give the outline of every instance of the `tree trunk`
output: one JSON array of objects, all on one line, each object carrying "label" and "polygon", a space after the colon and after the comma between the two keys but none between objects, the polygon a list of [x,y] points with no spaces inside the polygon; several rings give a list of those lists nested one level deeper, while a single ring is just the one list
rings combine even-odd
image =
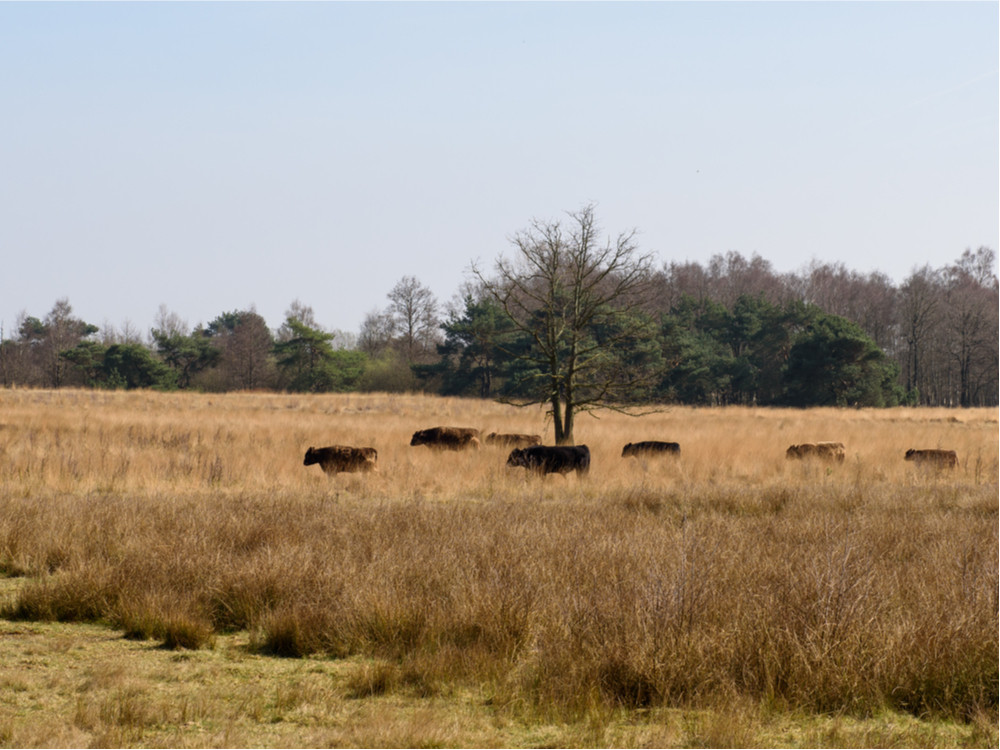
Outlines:
[{"label": "tree trunk", "polygon": [[572,404],[568,402],[565,406],[564,419],[564,426],[562,440],[556,442],[560,445],[571,445],[575,444],[573,435],[574,427],[574,410]]},{"label": "tree trunk", "polygon": [[562,407],[558,389],[553,394],[551,401],[552,412],[556,444],[560,445],[565,443],[565,438],[564,427],[562,419]]}]

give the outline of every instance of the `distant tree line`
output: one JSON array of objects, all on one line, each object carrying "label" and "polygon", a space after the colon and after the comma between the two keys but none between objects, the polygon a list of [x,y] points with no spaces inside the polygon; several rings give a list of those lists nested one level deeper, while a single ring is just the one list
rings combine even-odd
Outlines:
[{"label": "distant tree line", "polygon": [[[716,305],[737,322],[755,307],[761,309],[808,310],[827,318],[839,318],[874,344],[897,371],[893,381],[902,389],[904,403],[940,406],[997,406],[998,400],[1000,359],[998,355],[998,311],[999,303],[996,253],[983,246],[975,251],[967,250],[953,263],[934,270],[928,264],[914,270],[898,287],[883,273],[860,274],[839,263],[813,263],[801,273],[776,274],[768,262],[756,255],[749,259],[735,252],[713,257],[706,267],[695,263],[668,263],[658,276],[656,298],[659,312],[668,320],[693,303],[704,308]],[[723,356],[734,359],[738,372],[753,371],[752,357],[744,357],[738,335],[723,348]],[[793,343],[803,345],[802,335],[815,339],[818,333],[807,325]],[[792,332],[803,324],[788,321]],[[751,312],[748,325],[751,331],[756,317]]]},{"label": "distant tree line", "polygon": [[[707,264],[671,262],[655,269],[641,256],[642,283],[624,285],[631,268],[612,266],[606,274],[589,268],[573,282],[566,268],[531,269],[531,262],[544,263],[549,224],[517,236],[527,265],[517,268],[498,263],[496,274],[479,271],[444,308],[416,277],[403,277],[387,295],[388,304],[367,314],[357,335],[322,328],[310,307],[294,301],[280,327],[273,331],[254,309],[223,312],[210,322],[192,327],[161,305],[153,327],[145,337],[130,327],[101,329],[74,316],[69,301],[61,298],[42,319],[21,312],[14,329],[0,336],[0,382],[4,386],[187,389],[204,391],[269,390],[296,392],[415,391],[507,400],[514,403],[541,403],[571,381],[545,358],[588,369],[578,399],[637,405],[650,403],[881,406],[899,405],[990,406],[998,405],[998,280],[993,249],[968,250],[945,268],[918,267],[898,286],[882,273],[860,274],[839,263],[814,263],[801,272],[779,275],[764,258],[731,252],[713,257]],[[587,309],[571,290],[585,288]],[[625,233],[617,241],[631,243],[633,235]]]}]

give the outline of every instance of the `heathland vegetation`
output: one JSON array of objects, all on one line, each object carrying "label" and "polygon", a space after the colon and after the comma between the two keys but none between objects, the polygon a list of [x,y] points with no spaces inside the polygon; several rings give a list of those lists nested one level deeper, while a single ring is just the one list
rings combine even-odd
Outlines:
[{"label": "heathland vegetation", "polygon": [[[408,446],[412,431],[440,424],[554,435],[541,407],[519,409],[487,400],[399,394],[296,394],[0,389],[0,568],[5,576],[3,643],[31,643],[29,650],[6,654],[0,705],[0,745],[257,745],[996,746],[998,698],[998,430],[996,409],[791,409],[674,407],[635,419],[612,411],[577,422],[577,441],[591,446],[591,476],[534,478],[506,467],[502,449],[442,453]],[[378,449],[378,473],[329,476],[302,461],[308,445],[363,444]],[[788,444],[838,439],[848,450],[842,465],[785,460]],[[954,448],[960,465],[945,472],[904,462],[907,448]],[[680,457],[622,459],[623,444],[642,439],[677,440]],[[53,646],[39,644],[43,626],[53,628]],[[111,634],[96,651],[94,624]]]}]

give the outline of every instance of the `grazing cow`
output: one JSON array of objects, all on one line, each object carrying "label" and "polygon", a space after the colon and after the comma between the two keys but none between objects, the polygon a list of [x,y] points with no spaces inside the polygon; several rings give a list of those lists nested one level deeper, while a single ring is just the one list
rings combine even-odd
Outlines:
[{"label": "grazing cow", "polygon": [[510,434],[491,432],[485,438],[485,443],[495,445],[510,447],[527,447],[541,444],[541,435],[515,434]]},{"label": "grazing cow", "polygon": [[435,427],[418,431],[413,434],[410,445],[413,446],[426,445],[432,449],[457,451],[469,448],[480,449],[479,430],[471,428],[449,427]]},{"label": "grazing cow", "polygon": [[844,462],[846,454],[844,445],[839,442],[820,442],[815,444],[809,443],[790,446],[786,452],[786,459],[794,459],[817,458],[830,461]]},{"label": "grazing cow", "polygon": [[635,443],[629,443],[624,446],[622,452],[622,457],[638,456],[643,455],[661,455],[668,454],[676,456],[680,455],[680,444],[675,442],[651,441],[643,441]]},{"label": "grazing cow", "polygon": [[952,469],[957,466],[957,453],[953,450],[927,449],[910,449],[906,451],[904,459],[908,461],[912,461],[920,465],[925,465],[940,468],[947,468]]},{"label": "grazing cow", "polygon": [[535,472],[540,476],[551,473],[565,474],[571,471],[576,471],[578,477],[587,475],[590,467],[590,452],[588,446],[584,445],[574,446],[548,446],[536,445],[525,448],[515,449],[508,455],[507,466],[519,466]]},{"label": "grazing cow", "polygon": [[365,472],[377,470],[377,450],[371,447],[329,446],[319,448],[309,447],[305,455],[304,466],[319,464],[324,472],[329,475],[341,472],[351,472],[360,471]]}]

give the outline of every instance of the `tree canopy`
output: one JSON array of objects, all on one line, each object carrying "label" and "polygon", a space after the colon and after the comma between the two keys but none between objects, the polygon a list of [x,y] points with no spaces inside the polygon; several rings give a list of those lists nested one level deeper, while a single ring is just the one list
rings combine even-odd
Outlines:
[{"label": "tree canopy", "polygon": [[524,405],[544,403],[548,406],[557,444],[573,443],[576,413],[602,408],[620,409],[653,381],[657,356],[654,346],[645,345],[654,338],[653,320],[642,309],[644,293],[651,277],[652,255],[640,253],[633,230],[602,241],[593,204],[569,214],[568,227],[557,221],[537,221],[513,237],[514,259],[498,258],[492,277],[475,269],[485,296],[502,310],[514,332],[511,342],[499,346],[510,360],[511,375],[503,395],[510,402]]}]

